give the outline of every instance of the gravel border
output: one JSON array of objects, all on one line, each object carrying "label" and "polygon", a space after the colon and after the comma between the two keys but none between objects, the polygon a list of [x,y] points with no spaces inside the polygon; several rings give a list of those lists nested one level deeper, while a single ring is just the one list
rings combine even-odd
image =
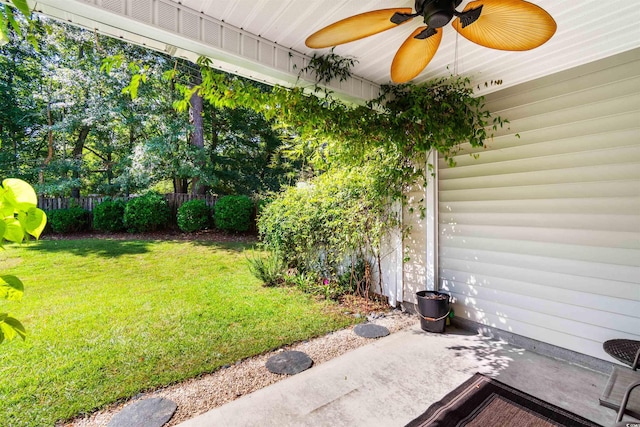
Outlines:
[{"label": "gravel border", "polygon": [[[279,352],[287,350],[295,350],[304,352],[312,359],[315,365],[320,364],[356,348],[372,342],[373,340],[357,336],[350,327],[320,337],[281,348],[275,351],[243,360],[209,374],[147,393],[142,393],[127,401],[61,425],[67,427],[87,427],[106,426],[114,415],[125,406],[137,400],[155,397],[163,397],[176,402],[179,407],[167,426],[173,426],[203,413],[232,401],[242,396],[285,379],[288,375],[279,375],[271,373],[264,367],[268,358]],[[392,333],[414,325],[418,320],[416,316],[395,309],[384,313],[374,313],[367,316],[368,321],[386,327]]]}]

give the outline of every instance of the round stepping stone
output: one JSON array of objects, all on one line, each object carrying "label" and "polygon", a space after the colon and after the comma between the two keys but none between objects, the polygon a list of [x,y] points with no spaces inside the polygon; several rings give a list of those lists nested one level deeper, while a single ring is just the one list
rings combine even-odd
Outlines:
[{"label": "round stepping stone", "polygon": [[304,353],[299,351],[284,351],[269,358],[266,363],[266,368],[271,372],[277,374],[281,374],[294,375],[308,369],[313,363],[312,359]]},{"label": "round stepping stone", "polygon": [[389,335],[389,330],[385,327],[378,325],[370,323],[365,323],[363,324],[359,324],[355,326],[354,331],[356,335],[367,338],[378,338],[383,337]]},{"label": "round stepping stone", "polygon": [[177,404],[169,399],[163,398],[150,398],[135,402],[127,406],[114,416],[108,424],[108,427],[161,427],[169,421],[177,409]]}]

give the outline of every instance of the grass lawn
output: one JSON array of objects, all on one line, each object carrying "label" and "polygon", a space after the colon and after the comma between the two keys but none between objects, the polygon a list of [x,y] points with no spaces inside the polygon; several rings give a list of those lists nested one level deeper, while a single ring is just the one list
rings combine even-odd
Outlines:
[{"label": "grass lawn", "polygon": [[25,342],[19,339],[0,345],[0,426],[52,426],[57,421],[71,418],[147,390],[213,371],[226,364],[294,342],[323,334],[354,323],[353,317],[341,314],[335,305],[317,301],[293,288],[265,288],[248,272],[243,251],[251,246],[246,244],[181,241],[107,240],[88,239],[84,240],[45,240],[24,245],[8,245],[0,253],[0,274],[16,274],[26,285],[22,302],[0,302],[0,311],[8,311],[23,322],[29,333]]}]

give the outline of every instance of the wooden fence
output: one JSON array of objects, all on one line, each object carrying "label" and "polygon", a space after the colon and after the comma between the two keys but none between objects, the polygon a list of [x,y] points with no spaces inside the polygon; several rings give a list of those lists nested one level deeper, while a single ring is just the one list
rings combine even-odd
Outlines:
[{"label": "wooden fence", "polygon": [[[108,196],[92,196],[76,198],[47,197],[43,196],[39,196],[38,201],[38,207],[43,210],[47,211],[57,209],[65,209],[71,206],[79,206],[89,211],[93,211],[93,208],[105,200]],[[173,214],[175,215],[179,207],[184,203],[191,200],[198,199],[205,200],[208,206],[214,207],[218,196],[206,195],[197,195],[181,193],[171,193],[164,195]],[[128,200],[136,196],[120,197],[122,199]]]}]

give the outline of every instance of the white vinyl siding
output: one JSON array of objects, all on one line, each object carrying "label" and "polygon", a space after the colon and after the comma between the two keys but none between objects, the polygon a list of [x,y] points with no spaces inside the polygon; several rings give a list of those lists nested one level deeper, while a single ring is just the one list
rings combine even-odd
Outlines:
[{"label": "white vinyl siding", "polygon": [[640,339],[640,49],[487,95],[487,108],[510,122],[488,142],[487,149],[466,147],[455,158],[457,165],[451,169],[441,159],[439,174],[439,288],[452,294],[455,300],[454,309],[457,316],[599,358],[611,360],[602,350],[602,341],[613,338]]},{"label": "white vinyl siding", "polygon": [[410,228],[410,233],[403,238],[402,245],[403,301],[417,304],[416,292],[429,289],[428,283],[429,268],[428,264],[427,225],[427,219],[420,212],[425,210],[427,205],[426,198],[426,189],[421,185],[414,185],[406,194],[407,199],[403,211],[402,221],[405,228]]}]

